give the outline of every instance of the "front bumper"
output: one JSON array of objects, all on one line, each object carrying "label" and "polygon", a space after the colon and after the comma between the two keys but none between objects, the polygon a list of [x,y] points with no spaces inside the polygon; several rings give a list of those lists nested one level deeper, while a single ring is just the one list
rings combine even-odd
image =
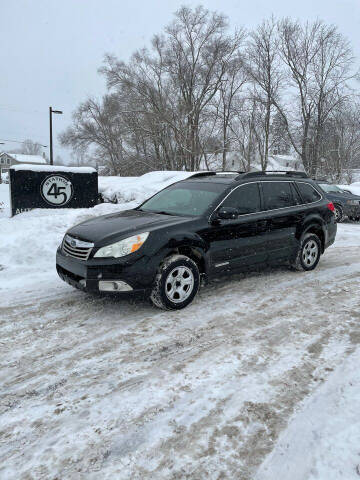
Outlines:
[{"label": "front bumper", "polygon": [[[61,279],[70,285],[80,290],[93,293],[113,293],[108,290],[104,290],[104,285],[109,285],[109,282],[118,282],[119,286],[123,282],[130,287],[125,291],[121,288],[113,291],[118,295],[130,296],[136,294],[149,295],[156,273],[156,266],[152,264],[150,257],[142,256],[132,260],[112,259],[91,259],[86,261],[73,258],[65,255],[59,247],[56,256],[56,269]],[[98,287],[100,282],[102,283],[101,288]]]}]

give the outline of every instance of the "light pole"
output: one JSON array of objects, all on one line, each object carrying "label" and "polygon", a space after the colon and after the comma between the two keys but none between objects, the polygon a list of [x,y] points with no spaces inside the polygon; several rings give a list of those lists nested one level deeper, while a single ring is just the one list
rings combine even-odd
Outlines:
[{"label": "light pole", "polygon": [[53,165],[53,149],[52,132],[52,114],[61,114],[64,112],[57,110],[53,110],[51,106],[49,108],[49,112],[50,130],[50,165]]}]

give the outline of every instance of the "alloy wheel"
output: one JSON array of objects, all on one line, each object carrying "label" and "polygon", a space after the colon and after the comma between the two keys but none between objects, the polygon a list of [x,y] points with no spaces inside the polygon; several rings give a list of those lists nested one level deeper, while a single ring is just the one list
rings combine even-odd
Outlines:
[{"label": "alloy wheel", "polygon": [[193,290],[194,286],[194,277],[193,273],[190,268],[184,266],[180,266],[174,268],[168,275],[165,282],[165,293],[167,297],[171,302],[178,303],[184,302],[191,294]]},{"label": "alloy wheel", "polygon": [[308,241],[307,241],[304,246],[303,248],[302,255],[303,262],[306,267],[310,267],[314,265],[318,258],[319,252],[319,247],[317,243],[312,239]]}]

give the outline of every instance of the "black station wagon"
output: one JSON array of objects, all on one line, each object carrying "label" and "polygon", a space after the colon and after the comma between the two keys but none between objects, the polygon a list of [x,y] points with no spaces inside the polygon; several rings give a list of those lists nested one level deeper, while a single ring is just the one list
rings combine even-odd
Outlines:
[{"label": "black station wagon", "polygon": [[334,206],[318,185],[301,172],[231,172],[225,173],[201,172],[165,188],[136,208],[91,219],[69,229],[57,251],[57,270],[61,278],[73,286],[89,292],[115,292],[121,295],[142,294],[149,297],[156,306],[167,309],[181,309],[188,305],[198,292],[201,280],[266,264],[270,265],[285,263],[298,270],[313,270],[317,265],[321,255],[334,241],[337,229],[334,212]]}]

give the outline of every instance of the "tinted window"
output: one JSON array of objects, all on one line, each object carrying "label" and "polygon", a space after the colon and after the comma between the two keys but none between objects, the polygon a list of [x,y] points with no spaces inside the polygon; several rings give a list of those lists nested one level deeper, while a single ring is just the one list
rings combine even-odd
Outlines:
[{"label": "tinted window", "polygon": [[260,197],[258,185],[257,183],[251,183],[239,187],[232,192],[225,200],[222,205],[222,207],[229,207],[238,208],[239,214],[243,214],[254,213],[260,211]]},{"label": "tinted window", "polygon": [[312,185],[306,183],[302,183],[298,182],[297,185],[299,189],[304,203],[311,203],[317,201],[321,198],[320,194],[312,187]]},{"label": "tinted window", "polygon": [[224,189],[223,185],[215,183],[185,182],[180,182],[161,191],[142,205],[141,204],[140,211],[163,212],[174,215],[195,216],[199,216],[205,213],[211,206],[215,207],[216,200]]},{"label": "tinted window", "polygon": [[265,210],[269,210],[287,207],[291,206],[295,204],[292,193],[291,188],[291,184],[288,182],[263,182],[262,184],[265,206]]},{"label": "tinted window", "polygon": [[296,205],[301,205],[303,202],[298,192],[293,183],[291,183],[291,189],[294,201]]}]

